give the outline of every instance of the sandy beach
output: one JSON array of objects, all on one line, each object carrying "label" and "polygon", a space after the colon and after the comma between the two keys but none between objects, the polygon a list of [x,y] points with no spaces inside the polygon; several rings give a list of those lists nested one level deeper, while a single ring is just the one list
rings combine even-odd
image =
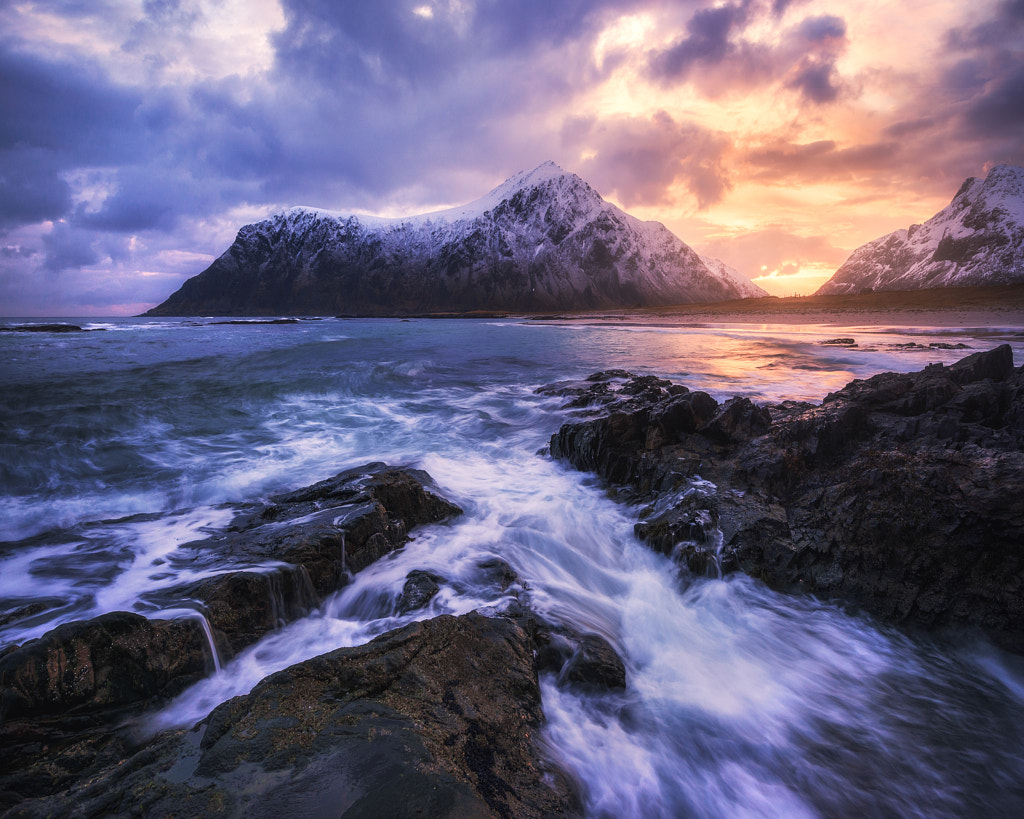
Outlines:
[{"label": "sandy beach", "polygon": [[771,297],[665,307],[531,315],[530,320],[583,322],[610,321],[638,324],[679,325],[692,324],[819,324],[839,327],[866,326],[937,327],[987,329],[997,334],[1001,330],[1024,331],[1024,284],[995,287],[949,288],[931,290],[874,292],[848,296]]}]

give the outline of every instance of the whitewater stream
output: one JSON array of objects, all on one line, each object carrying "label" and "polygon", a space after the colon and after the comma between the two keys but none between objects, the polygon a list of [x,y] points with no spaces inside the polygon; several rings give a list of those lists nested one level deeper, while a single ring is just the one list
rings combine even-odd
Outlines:
[{"label": "whitewater stream", "polygon": [[[180,546],[215,532],[232,518],[224,504],[269,497],[375,460],[423,468],[466,514],[447,524],[418,529],[406,548],[371,565],[314,613],[266,636],[152,717],[151,728],[192,725],[222,701],[247,691],[270,672],[341,646],[357,645],[413,620],[474,610],[499,611],[516,598],[551,620],[606,637],[625,660],[627,691],[581,696],[542,676],[545,751],[579,782],[588,814],[595,817],[1014,816],[1024,811],[1024,662],[976,639],[911,637],[821,600],[776,594],[748,576],[694,577],[633,538],[634,511],[610,500],[597,481],[541,454],[552,433],[570,416],[559,400],[535,393],[542,385],[615,367],[667,377],[717,397],[818,400],[849,381],[885,370],[912,371],[1012,340],[1016,364],[1024,362],[1022,327],[994,330],[763,325],[639,326],[618,322],[312,320],[289,324],[216,324],[212,320],[120,319],[85,324],[88,334],[0,333],[0,649],[41,635],[58,624],[125,609],[154,617],[201,616],[189,601],[168,600],[163,590],[238,567],[190,560]],[[448,580],[426,609],[399,616],[396,606],[406,576],[413,568],[434,571]],[[479,567],[488,556],[507,561],[523,581],[501,591]],[[855,348],[821,343],[838,337],[855,338]]]}]

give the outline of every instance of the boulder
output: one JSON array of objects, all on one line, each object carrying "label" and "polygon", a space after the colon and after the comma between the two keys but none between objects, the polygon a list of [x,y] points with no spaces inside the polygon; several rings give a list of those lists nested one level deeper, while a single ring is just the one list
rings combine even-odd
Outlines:
[{"label": "boulder", "polygon": [[62,793],[22,801],[9,815],[27,817],[71,814],[81,817],[144,815],[150,817],[217,815],[254,817],[288,815],[368,817],[514,817],[572,816],[580,814],[579,801],[563,775],[541,757],[537,733],[543,720],[530,636],[512,620],[472,614],[460,617],[446,616],[411,624],[360,647],[335,650],[267,677],[248,694],[223,703],[191,731],[168,732],[118,764],[97,772]]},{"label": "boulder", "polygon": [[185,545],[202,560],[265,564],[267,568],[223,573],[167,592],[168,599],[188,598],[202,603],[214,633],[227,645],[229,654],[237,653],[271,630],[301,617],[319,605],[323,598],[348,584],[352,576],[383,556],[400,548],[408,539],[408,532],[416,526],[444,521],[461,514],[461,510],[434,492],[431,477],[421,470],[391,467],[382,463],[347,470],[317,484],[271,498],[267,504],[241,507],[229,531]]},{"label": "boulder", "polygon": [[47,715],[70,715],[90,710],[117,708],[178,692],[213,669],[213,657],[199,621],[189,619],[166,621],[150,620],[138,614],[115,612],[89,620],[64,624],[6,654],[0,661],[0,724],[19,717]]},{"label": "boulder", "polygon": [[585,689],[614,690],[624,690],[626,686],[626,671],[622,660],[608,641],[599,635],[589,634],[580,637],[573,652],[559,672],[558,680],[560,684],[571,684]]},{"label": "boulder", "polygon": [[[351,576],[382,555],[401,547],[412,527],[449,518],[461,511],[428,489],[430,478],[424,472],[371,464],[308,487],[272,498],[268,503],[238,507],[230,530],[183,546],[175,559],[186,559],[197,568],[226,562],[264,564],[261,570],[231,571],[163,592],[161,602],[173,608],[196,600],[207,617],[218,655],[227,658],[274,629],[309,612],[320,603],[320,597],[346,584]],[[131,736],[111,729],[149,706],[176,695],[214,669],[216,659],[199,618],[168,621],[149,620],[137,614],[120,612],[59,626],[41,638],[4,651],[0,659],[0,755],[0,789],[27,796],[65,787],[111,760],[121,761],[131,747]]]},{"label": "boulder", "polygon": [[422,570],[413,570],[407,574],[402,593],[397,605],[398,614],[406,614],[426,607],[440,589],[440,585],[445,579],[436,574]]}]

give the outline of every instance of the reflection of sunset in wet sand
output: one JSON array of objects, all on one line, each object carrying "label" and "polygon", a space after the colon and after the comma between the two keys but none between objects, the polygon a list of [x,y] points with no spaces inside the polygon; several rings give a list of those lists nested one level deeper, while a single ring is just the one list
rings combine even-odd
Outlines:
[{"label": "reflection of sunset in wet sand", "polygon": [[582,333],[588,343],[599,343],[611,352],[608,367],[636,367],[636,361],[644,361],[645,370],[688,384],[701,384],[700,388],[724,398],[737,394],[772,402],[788,399],[818,402],[828,393],[839,389],[855,378],[865,378],[879,371],[906,371],[937,362],[950,365],[972,350],[987,349],[1005,340],[1024,353],[1023,325],[996,327],[951,327],[939,325],[853,324],[720,323],[704,325],[655,317],[648,321],[635,315],[628,318],[606,316],[603,320],[584,318],[537,323],[553,330]]}]

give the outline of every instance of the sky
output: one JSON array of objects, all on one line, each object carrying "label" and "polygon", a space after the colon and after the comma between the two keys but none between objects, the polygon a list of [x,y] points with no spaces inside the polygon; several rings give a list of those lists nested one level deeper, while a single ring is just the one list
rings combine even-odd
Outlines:
[{"label": "sky", "polygon": [[635,216],[662,222],[698,251],[724,260],[775,295],[811,294],[860,244],[927,219],[949,202],[963,181],[1001,163],[1024,165],[1024,0],[863,0],[372,0],[3,0],[0,4],[0,316],[132,315],[159,303],[226,249],[241,226],[295,205],[389,216],[409,215],[472,201],[513,174],[552,159]]}]

